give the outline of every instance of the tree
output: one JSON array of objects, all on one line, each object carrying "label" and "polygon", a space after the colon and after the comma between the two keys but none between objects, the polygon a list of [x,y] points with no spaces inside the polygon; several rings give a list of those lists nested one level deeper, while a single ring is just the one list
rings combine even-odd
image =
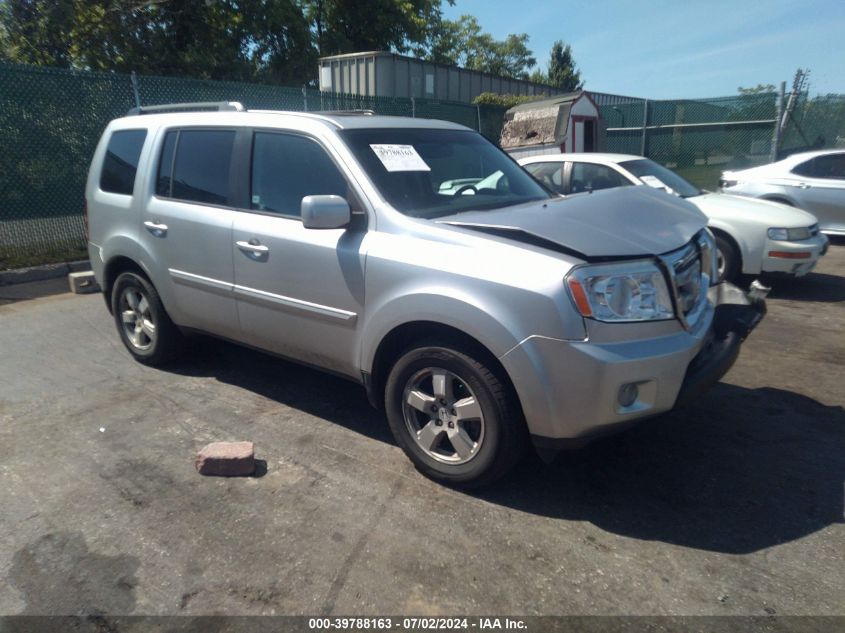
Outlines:
[{"label": "tree", "polygon": [[[304,83],[316,78],[317,56],[373,50],[405,52],[425,45],[430,39],[431,25],[442,23],[441,0],[0,0],[0,58],[15,62],[71,68],[238,80],[265,80],[288,83]],[[516,52],[518,41],[505,44]]]},{"label": "tree", "polygon": [[520,104],[542,99],[547,95],[525,95],[503,94],[485,92],[479,94],[472,102],[473,104],[489,106],[496,106],[508,109]]},{"label": "tree", "polygon": [[525,34],[510,34],[503,40],[496,40],[490,33],[483,32],[477,19],[469,15],[462,15],[457,21],[441,20],[432,27],[427,47],[418,49],[418,53],[430,62],[457,65],[469,69],[526,80],[529,76],[529,69],[536,65],[536,60],[528,46],[529,35]]},{"label": "tree", "polygon": [[0,54],[4,60],[37,65],[49,65],[67,68],[72,65],[70,46],[70,30],[73,19],[75,4],[74,0],[18,0],[13,2],[0,2]]},{"label": "tree", "polygon": [[316,75],[316,55],[309,26],[302,9],[295,0],[75,0],[15,0],[0,3],[0,48],[5,59],[15,62],[92,70],[127,72],[241,80],[253,79],[300,83]]},{"label": "tree", "polygon": [[[424,44],[429,36],[430,26],[442,20],[441,0],[304,0],[306,15],[313,27],[320,56],[347,53],[380,50],[392,50],[402,53]],[[455,0],[446,0],[452,5]]]},{"label": "tree", "polygon": [[547,82],[551,85],[565,92],[574,92],[582,89],[584,84],[581,78],[581,74],[577,67],[573,58],[571,48],[569,44],[565,44],[559,40],[554,43],[550,53],[550,59],[548,67],[548,77]]},{"label": "tree", "polygon": [[529,81],[535,83],[544,84],[548,84],[549,82],[548,74],[539,68],[535,68],[529,76]]}]

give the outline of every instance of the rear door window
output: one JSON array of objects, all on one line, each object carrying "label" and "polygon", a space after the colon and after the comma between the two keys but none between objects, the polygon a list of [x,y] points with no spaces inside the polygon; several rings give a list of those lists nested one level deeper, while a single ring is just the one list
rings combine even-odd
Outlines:
[{"label": "rear door window", "polygon": [[829,154],[816,157],[814,161],[814,176],[818,178],[838,180],[845,180],[845,153],[841,154]]},{"label": "rear door window", "polygon": [[604,189],[630,185],[631,183],[617,172],[611,168],[604,165],[589,163],[573,163],[572,167],[571,182],[571,193],[577,193],[585,191],[595,191]]},{"label": "rear door window", "polygon": [[814,176],[814,159],[810,159],[810,160],[800,163],[791,170],[793,174],[810,177]]},{"label": "rear door window", "polygon": [[168,133],[163,146],[156,187],[157,194],[181,200],[218,205],[231,205],[233,197],[230,190],[230,170],[233,146],[236,132],[232,130],[180,130]]},{"label": "rear door window", "polygon": [[549,188],[558,193],[564,194],[563,177],[563,173],[565,162],[555,162],[531,163],[524,166],[527,171],[536,179]]},{"label": "rear door window", "polygon": [[146,136],[146,130],[121,130],[113,133],[108,142],[100,179],[100,187],[103,191],[126,195],[132,195],[140,156]]},{"label": "rear door window", "polygon": [[169,131],[166,135],[162,148],[156,184],[156,194],[160,196],[171,197],[172,193],[172,183],[173,161],[176,143],[179,133],[178,131]]}]

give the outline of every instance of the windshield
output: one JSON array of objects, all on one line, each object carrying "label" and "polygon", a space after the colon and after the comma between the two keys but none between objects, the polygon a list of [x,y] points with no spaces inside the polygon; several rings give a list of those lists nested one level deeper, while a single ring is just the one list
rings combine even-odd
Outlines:
[{"label": "windshield", "polygon": [[664,189],[683,198],[698,196],[702,191],[674,172],[648,159],[638,159],[618,163],[646,184],[656,188]]},{"label": "windshield", "polygon": [[478,134],[470,131],[427,129],[388,128],[384,129],[357,129],[341,131],[341,136],[385,199],[400,212],[413,217],[432,218],[468,211],[486,210],[547,199],[553,196],[504,153]]}]

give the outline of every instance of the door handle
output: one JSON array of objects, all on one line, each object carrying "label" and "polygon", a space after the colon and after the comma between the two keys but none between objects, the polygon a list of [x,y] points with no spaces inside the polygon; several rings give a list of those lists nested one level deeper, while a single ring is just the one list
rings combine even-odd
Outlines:
[{"label": "door handle", "polygon": [[150,232],[157,236],[162,236],[166,235],[168,229],[167,225],[159,223],[155,221],[145,221],[143,224]]},{"label": "door handle", "polygon": [[806,183],[802,182],[801,182],[796,185],[796,186],[801,189],[806,189],[810,188],[810,185]]},{"label": "door handle", "polygon": [[242,251],[257,255],[263,255],[269,253],[269,247],[260,244],[255,240],[250,240],[249,242],[243,241],[239,241],[235,242],[236,246]]}]

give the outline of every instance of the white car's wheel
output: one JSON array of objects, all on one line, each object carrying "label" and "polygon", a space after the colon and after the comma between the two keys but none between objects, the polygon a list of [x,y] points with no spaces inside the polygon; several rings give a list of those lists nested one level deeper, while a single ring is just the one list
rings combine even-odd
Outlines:
[{"label": "white car's wheel", "polygon": [[732,282],[738,277],[741,271],[741,258],[735,246],[727,239],[716,234],[717,256],[717,269],[719,282],[726,281]]}]

